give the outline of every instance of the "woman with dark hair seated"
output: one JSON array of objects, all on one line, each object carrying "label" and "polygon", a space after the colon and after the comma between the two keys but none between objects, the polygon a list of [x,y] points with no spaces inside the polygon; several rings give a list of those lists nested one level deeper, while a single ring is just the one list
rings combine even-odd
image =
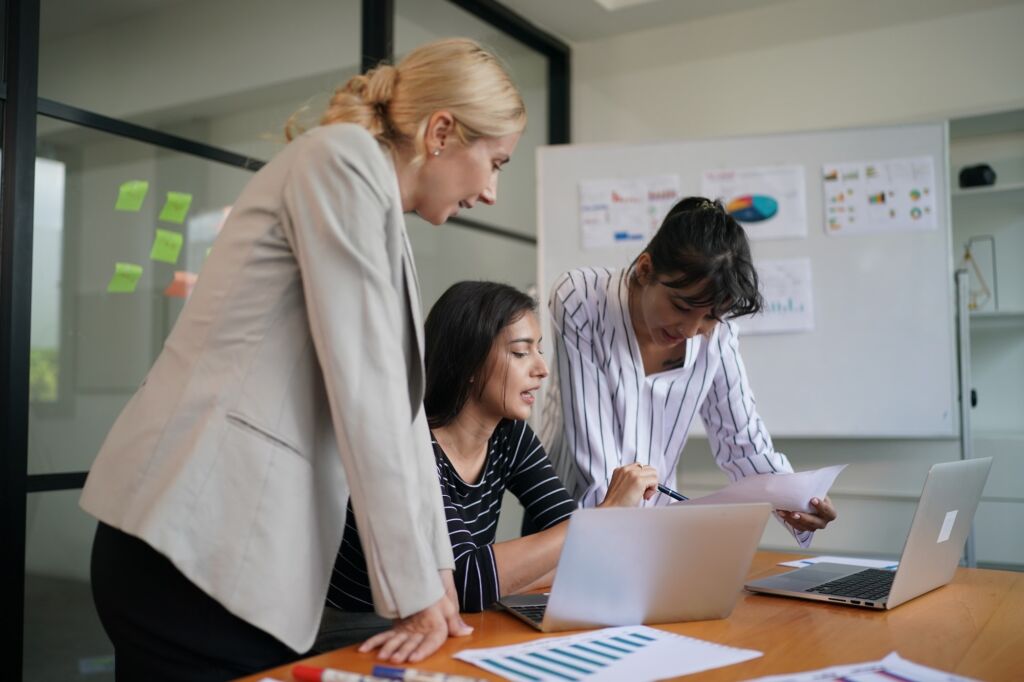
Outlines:
[{"label": "woman with dark hair seated", "polygon": [[[426,378],[425,405],[455,560],[455,581],[462,611],[481,611],[506,595],[520,593],[550,584],[565,536],[568,519],[577,506],[555,474],[540,441],[527,424],[535,398],[548,369],[540,349],[540,330],[533,299],[508,285],[486,282],[460,282],[445,291],[426,319],[425,347]],[[328,594],[328,605],[347,611],[372,611],[373,597],[366,574],[364,554],[350,505],[343,541]],[[656,492],[657,472],[651,467],[615,470],[600,506],[635,506]],[[503,495],[507,488],[519,499],[529,520],[541,531],[527,537],[494,543]]]}]

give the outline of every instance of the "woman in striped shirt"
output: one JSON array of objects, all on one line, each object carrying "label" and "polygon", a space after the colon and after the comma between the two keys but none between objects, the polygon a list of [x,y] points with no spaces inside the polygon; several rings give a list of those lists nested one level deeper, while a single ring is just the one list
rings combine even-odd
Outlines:
[{"label": "woman in striped shirt", "polygon": [[[731,319],[761,311],[762,301],[744,229],[716,202],[692,196],[674,206],[647,247],[627,269],[582,268],[565,273],[554,284],[550,301],[558,375],[546,406],[542,432],[560,477],[583,507],[602,499],[613,469],[634,462],[655,467],[670,487],[693,420],[699,412],[717,464],[734,481],[747,475],[793,471],[785,455],[774,450],[771,438],[757,411],[738,348],[737,329]],[[805,548],[814,533],[836,518],[835,506],[826,498],[810,500],[814,513],[779,511],[778,515]],[[651,500],[655,505],[671,502],[662,494]]]},{"label": "woman in striped shirt", "polygon": [[[549,371],[540,351],[540,331],[533,299],[509,286],[487,282],[459,282],[448,289],[436,303],[425,322],[426,387],[424,405],[433,437],[433,447],[455,561],[455,582],[462,611],[481,611],[506,595],[520,593],[550,584],[567,529],[566,521],[577,506],[555,474],[540,441],[527,424],[536,393]],[[374,608],[361,545],[351,509],[328,595],[328,605],[347,611],[366,611]],[[635,506],[655,493],[658,477],[654,467],[631,467],[610,472],[598,506]],[[494,543],[501,503],[506,488],[517,497],[534,526],[541,531],[527,537]]]}]

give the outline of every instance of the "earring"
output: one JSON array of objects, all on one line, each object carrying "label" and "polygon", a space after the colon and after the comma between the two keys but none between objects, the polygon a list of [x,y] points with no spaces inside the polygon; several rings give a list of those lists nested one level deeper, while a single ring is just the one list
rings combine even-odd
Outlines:
[{"label": "earring", "polygon": [[436,148],[433,152],[433,154],[435,157],[440,155],[441,151],[441,149],[440,148]]}]

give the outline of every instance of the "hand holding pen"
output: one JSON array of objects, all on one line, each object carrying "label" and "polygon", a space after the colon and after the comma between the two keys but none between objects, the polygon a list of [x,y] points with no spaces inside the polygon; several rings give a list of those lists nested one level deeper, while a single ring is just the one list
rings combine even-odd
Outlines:
[{"label": "hand holding pen", "polygon": [[615,469],[612,474],[604,500],[597,506],[602,507],[637,507],[642,500],[650,499],[657,493],[658,479],[658,472],[654,467],[636,462]]}]

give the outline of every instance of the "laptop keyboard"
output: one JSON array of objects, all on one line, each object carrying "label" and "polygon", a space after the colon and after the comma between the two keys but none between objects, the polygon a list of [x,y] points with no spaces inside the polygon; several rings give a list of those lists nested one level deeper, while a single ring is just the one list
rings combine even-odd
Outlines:
[{"label": "laptop keyboard", "polygon": [[895,574],[893,571],[878,569],[866,569],[856,573],[810,588],[806,591],[813,593],[838,596],[873,601],[882,600],[889,594]]},{"label": "laptop keyboard", "polygon": [[531,621],[539,625],[540,625],[543,619],[546,608],[546,605],[536,605],[532,606],[506,606],[506,608],[519,614]]}]

